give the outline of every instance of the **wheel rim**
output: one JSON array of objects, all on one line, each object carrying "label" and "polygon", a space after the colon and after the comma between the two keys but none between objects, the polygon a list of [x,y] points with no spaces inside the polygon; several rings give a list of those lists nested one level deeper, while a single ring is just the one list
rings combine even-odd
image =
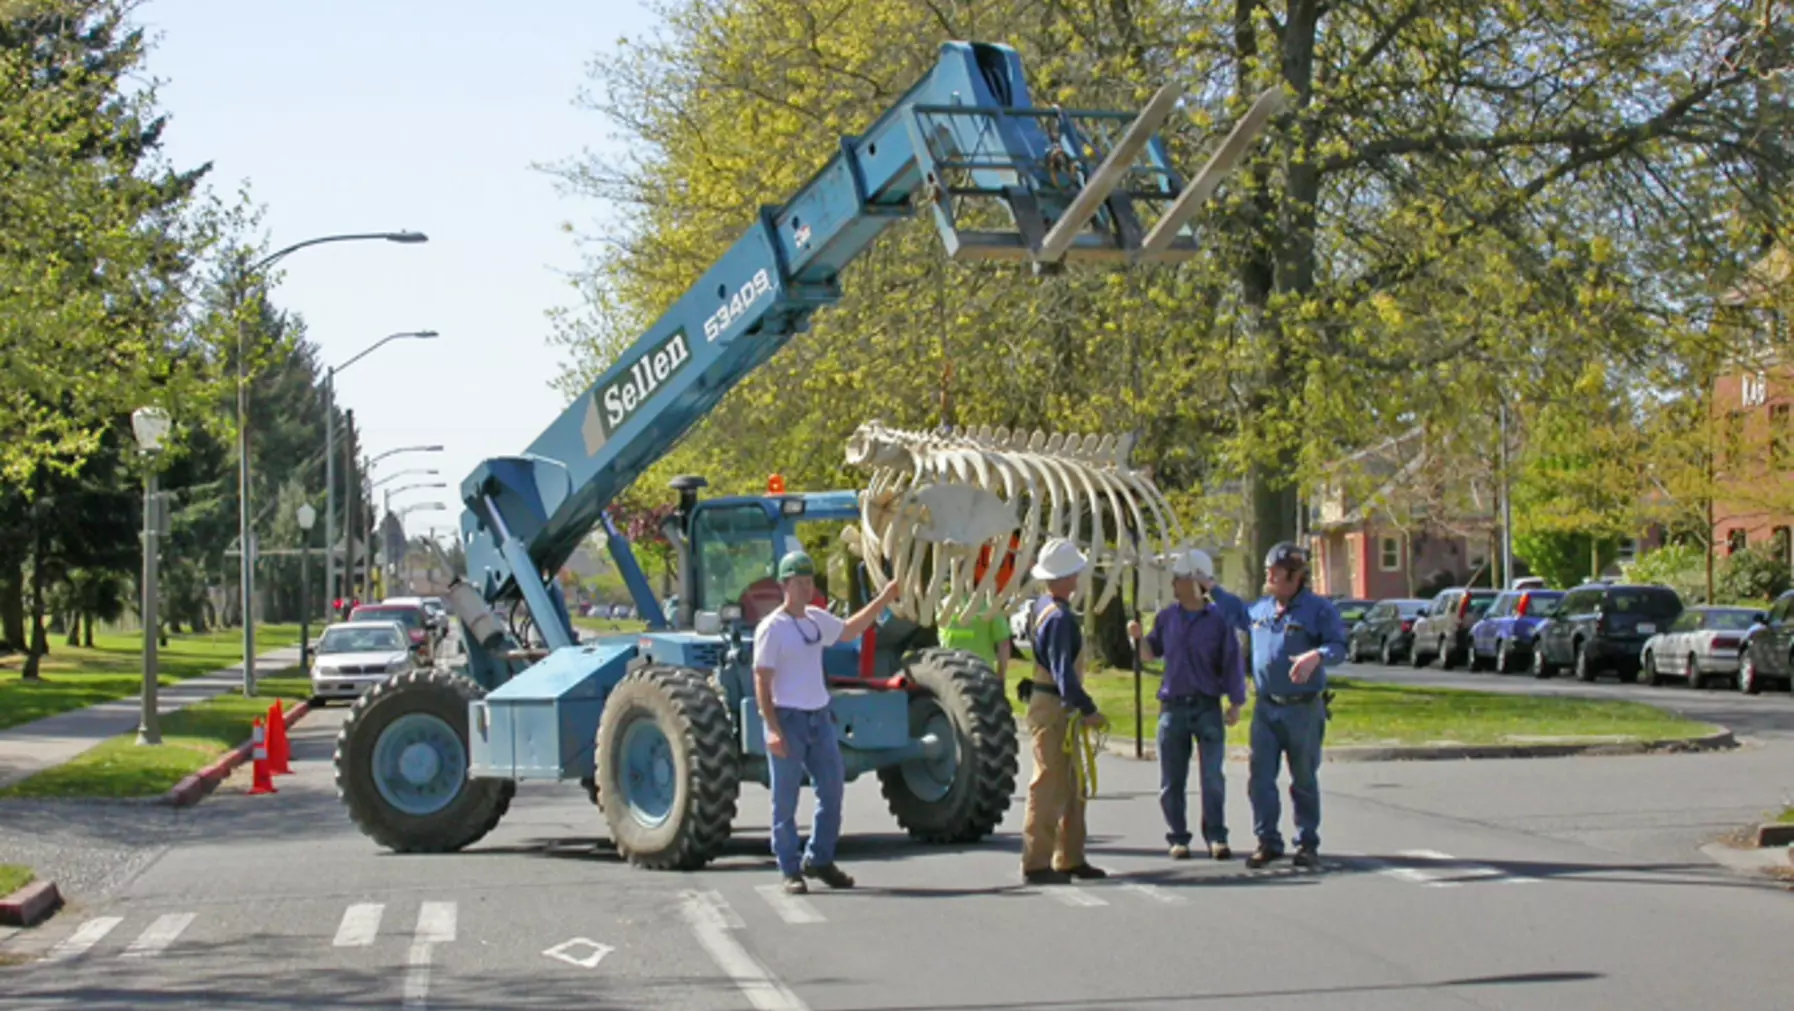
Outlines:
[{"label": "wheel rim", "polygon": [[901,775],[910,792],[925,802],[939,801],[950,792],[955,782],[959,765],[958,748],[958,736],[949,716],[936,700],[927,699],[928,710],[918,731],[918,737],[933,733],[943,744],[939,754],[933,758],[920,757],[904,762],[901,767]]},{"label": "wheel rim", "polygon": [[457,794],[466,778],[467,754],[460,737],[450,725],[439,717],[426,713],[410,713],[396,719],[382,731],[375,745],[373,759],[374,781],[377,791],[386,802],[403,813],[414,816],[433,814],[447,807]]},{"label": "wheel rim", "polygon": [[655,827],[665,823],[673,810],[677,791],[676,772],[671,743],[655,719],[641,714],[625,726],[620,742],[621,762],[619,784],[622,788],[624,803],[632,818],[644,826]]}]

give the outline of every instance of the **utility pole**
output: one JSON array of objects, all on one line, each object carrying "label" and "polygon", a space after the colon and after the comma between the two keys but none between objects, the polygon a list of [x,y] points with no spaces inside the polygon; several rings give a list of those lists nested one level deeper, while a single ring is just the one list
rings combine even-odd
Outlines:
[{"label": "utility pole", "polygon": [[1511,587],[1514,583],[1512,544],[1511,479],[1509,462],[1507,407],[1504,399],[1499,405],[1499,461],[1501,492],[1501,518],[1502,532],[1501,539],[1502,589]]},{"label": "utility pole", "polygon": [[344,560],[343,599],[353,599],[355,595],[355,533],[357,526],[355,522],[355,490],[357,482],[353,462],[354,428],[352,408],[345,411],[345,435],[343,448],[345,497],[344,518]]},{"label": "utility pole", "polygon": [[334,514],[335,504],[334,406],[334,366],[328,366],[324,385],[326,414],[326,507],[324,511],[326,560],[325,600],[330,601],[336,597],[335,532]]}]

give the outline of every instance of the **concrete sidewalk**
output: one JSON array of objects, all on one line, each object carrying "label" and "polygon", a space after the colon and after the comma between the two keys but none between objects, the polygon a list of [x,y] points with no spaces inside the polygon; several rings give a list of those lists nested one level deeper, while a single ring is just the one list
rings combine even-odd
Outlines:
[{"label": "concrete sidewalk", "polygon": [[[60,714],[0,731],[0,789],[46,769],[65,763],[111,737],[132,732],[138,727],[141,704],[139,697],[130,697]],[[234,666],[158,688],[158,712],[165,714],[242,687],[242,666]],[[280,670],[300,663],[300,648],[296,645],[257,655],[257,672]]]}]

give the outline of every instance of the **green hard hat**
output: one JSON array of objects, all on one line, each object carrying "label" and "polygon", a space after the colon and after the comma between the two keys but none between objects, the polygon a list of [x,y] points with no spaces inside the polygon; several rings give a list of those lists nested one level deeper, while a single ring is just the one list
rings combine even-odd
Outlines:
[{"label": "green hard hat", "polygon": [[781,581],[796,576],[813,576],[815,572],[815,566],[810,556],[805,551],[792,551],[782,557],[777,567],[777,579]]}]

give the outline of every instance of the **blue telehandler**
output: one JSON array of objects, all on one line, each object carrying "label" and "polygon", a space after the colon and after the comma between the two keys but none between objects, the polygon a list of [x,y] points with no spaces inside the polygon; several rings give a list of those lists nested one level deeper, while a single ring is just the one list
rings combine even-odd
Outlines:
[{"label": "blue telehandler", "polygon": [[[860,523],[868,498],[855,491],[786,493],[775,481],[765,495],[703,499],[701,476],[674,480],[677,507],[662,528],[677,551],[678,606],[669,618],[606,508],[736,385],[841,296],[840,272],[897,220],[928,215],[954,258],[1028,263],[1047,276],[1073,262],[1176,263],[1197,251],[1189,222],[1279,109],[1280,92],[1261,94],[1192,180],[1175,172],[1158,131],[1182,102],[1178,86],[1163,87],[1140,113],[1085,112],[1033,105],[1016,51],[1000,44],[945,42],[936,65],[861,135],[844,137],[828,162],[784,205],[768,208],[723,257],[520,455],[485,460],[462,482],[459,536],[467,561],[446,595],[459,623],[465,665],[399,674],[359,697],[338,734],[335,782],[353,820],[376,842],[398,852],[453,852],[480,840],[504,815],[521,780],[578,780],[598,802],[617,850],[638,867],[694,870],[718,856],[729,836],[741,782],[768,782],[766,753],[752,686],[753,623],[779,605],[775,560],[799,543],[803,523]],[[975,654],[937,648],[927,610],[905,617],[894,611],[863,640],[830,646],[824,660],[849,778],[875,771],[897,823],[920,841],[974,842],[995,830],[1009,806],[1018,766],[1015,725],[1000,678]],[[647,626],[645,633],[581,641],[555,577],[580,544],[598,529]],[[862,563],[828,603],[859,603],[881,590]]]}]

